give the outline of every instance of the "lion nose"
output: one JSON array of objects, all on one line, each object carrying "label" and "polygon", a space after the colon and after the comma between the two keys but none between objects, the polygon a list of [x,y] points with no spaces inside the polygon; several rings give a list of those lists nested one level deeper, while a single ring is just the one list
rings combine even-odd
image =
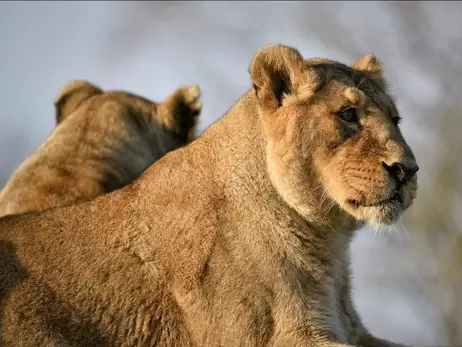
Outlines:
[{"label": "lion nose", "polygon": [[395,178],[398,182],[403,183],[413,178],[419,169],[419,166],[415,163],[411,163],[406,165],[404,164],[398,163],[394,163],[390,165],[383,163],[384,166],[391,176]]}]

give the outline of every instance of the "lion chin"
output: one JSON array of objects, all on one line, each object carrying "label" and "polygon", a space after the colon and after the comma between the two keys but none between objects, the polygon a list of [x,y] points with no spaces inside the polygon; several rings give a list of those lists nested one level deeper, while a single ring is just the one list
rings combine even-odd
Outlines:
[{"label": "lion chin", "polygon": [[396,192],[392,195],[386,198],[377,199],[372,202],[364,202],[353,199],[348,199],[341,205],[343,209],[359,221],[360,221],[377,226],[390,226],[398,222],[403,214],[412,204],[415,198],[415,192],[410,192],[406,190]]},{"label": "lion chin", "polygon": [[389,226],[395,224],[403,214],[404,208],[402,204],[396,201],[390,201],[381,203],[371,206],[355,206],[350,203],[346,204],[352,206],[348,208],[350,214],[357,219],[368,223],[373,225],[382,226]]}]

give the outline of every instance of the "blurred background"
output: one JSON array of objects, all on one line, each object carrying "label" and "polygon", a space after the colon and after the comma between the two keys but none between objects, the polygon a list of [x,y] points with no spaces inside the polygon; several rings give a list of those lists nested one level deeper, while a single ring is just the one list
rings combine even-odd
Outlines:
[{"label": "blurred background", "polygon": [[201,131],[220,117],[251,85],[247,69],[257,49],[269,43],[281,43],[296,46],[305,57],[323,56],[350,64],[360,55],[374,53],[385,61],[385,70],[403,118],[402,129],[419,162],[420,191],[414,207],[395,228],[388,230],[361,230],[354,241],[352,255],[356,304],[365,323],[374,334],[399,342],[423,346],[428,345],[462,346],[462,258],[462,163],[461,159],[462,139],[462,2],[238,2],[214,1],[192,2],[0,2],[0,188],[4,185],[12,171],[43,142],[55,125],[53,101],[60,88],[73,79],[86,79],[106,89],[123,89],[159,101],[164,98],[180,85],[196,83],[202,87],[204,107],[200,124]]}]

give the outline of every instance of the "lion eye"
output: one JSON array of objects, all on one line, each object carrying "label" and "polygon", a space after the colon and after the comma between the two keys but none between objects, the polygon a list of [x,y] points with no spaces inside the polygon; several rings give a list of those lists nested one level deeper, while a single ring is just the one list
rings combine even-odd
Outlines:
[{"label": "lion eye", "polygon": [[346,122],[350,123],[357,122],[358,120],[357,113],[357,109],[354,107],[349,107],[338,112],[337,116]]}]

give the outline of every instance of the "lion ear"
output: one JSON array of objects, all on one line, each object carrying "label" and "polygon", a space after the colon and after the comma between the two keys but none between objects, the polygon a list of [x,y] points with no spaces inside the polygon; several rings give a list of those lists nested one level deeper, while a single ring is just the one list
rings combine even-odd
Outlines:
[{"label": "lion ear", "polygon": [[81,80],[75,80],[66,84],[59,92],[56,98],[54,103],[56,111],[56,121],[58,125],[70,114],[77,109],[80,104],[92,96],[103,93],[103,91],[98,87],[94,85],[89,82]]},{"label": "lion ear", "polygon": [[368,55],[362,56],[356,60],[356,61],[353,65],[353,69],[360,71],[366,74],[370,78],[376,82],[382,89],[386,88],[387,84],[383,74],[383,62],[379,58],[372,54]]},{"label": "lion ear", "polygon": [[259,50],[254,57],[250,65],[249,71],[253,85],[255,91],[261,107],[271,112],[277,110],[282,104],[285,96],[292,94],[302,82],[304,61],[302,55],[295,49],[291,47],[282,45],[268,45]]}]

